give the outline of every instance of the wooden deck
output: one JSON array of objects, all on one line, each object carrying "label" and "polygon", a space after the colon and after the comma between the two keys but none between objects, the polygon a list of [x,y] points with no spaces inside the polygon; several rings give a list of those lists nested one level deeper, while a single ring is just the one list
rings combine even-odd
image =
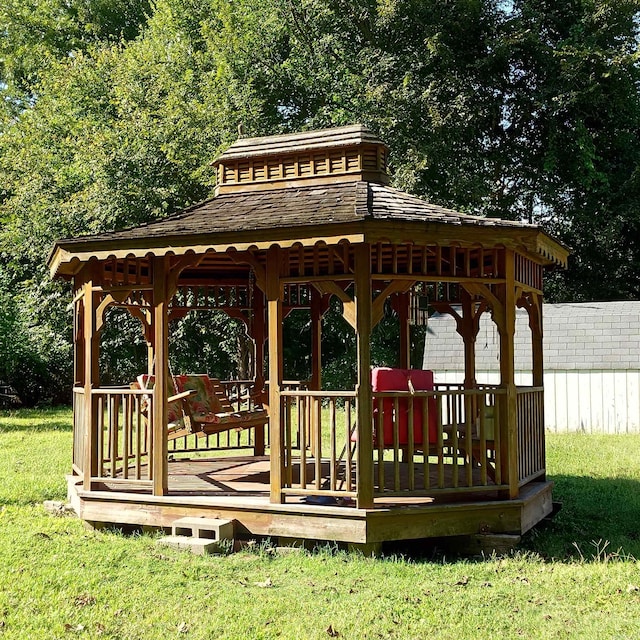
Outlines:
[{"label": "wooden deck", "polygon": [[269,461],[267,457],[242,456],[212,459],[178,460],[169,462],[169,492],[167,496],[154,496],[121,483],[101,483],[92,491],[84,491],[77,477],[69,477],[69,495],[74,508],[84,520],[99,523],[128,524],[156,527],[169,527],[175,519],[186,516],[201,516],[234,519],[236,537],[271,536],[281,538],[324,540],[369,545],[387,541],[485,533],[524,533],[552,511],[551,482],[533,482],[522,488],[517,500],[503,500],[493,491],[462,495],[401,497],[393,496],[376,498],[374,509],[356,509],[352,500],[335,500],[330,504],[316,504],[310,497],[288,496],[285,504],[274,504],[269,501]]}]

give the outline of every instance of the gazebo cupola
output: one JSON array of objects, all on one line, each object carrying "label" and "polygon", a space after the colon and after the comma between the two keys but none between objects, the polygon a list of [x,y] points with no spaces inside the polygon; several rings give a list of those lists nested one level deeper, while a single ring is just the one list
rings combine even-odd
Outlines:
[{"label": "gazebo cupola", "polygon": [[304,134],[275,136],[267,138],[241,138],[224,152],[214,163],[217,170],[216,195],[231,193],[287,187],[293,188],[304,185],[367,181],[388,184],[387,165],[388,147],[362,125],[357,125]]}]

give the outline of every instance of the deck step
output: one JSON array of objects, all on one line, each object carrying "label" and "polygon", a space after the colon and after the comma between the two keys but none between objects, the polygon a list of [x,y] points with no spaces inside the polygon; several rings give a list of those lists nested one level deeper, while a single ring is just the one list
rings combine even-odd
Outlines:
[{"label": "deck step", "polygon": [[234,521],[225,519],[200,517],[183,517],[172,522],[172,536],[180,536],[201,539],[220,541],[221,540],[232,540],[234,537]]}]

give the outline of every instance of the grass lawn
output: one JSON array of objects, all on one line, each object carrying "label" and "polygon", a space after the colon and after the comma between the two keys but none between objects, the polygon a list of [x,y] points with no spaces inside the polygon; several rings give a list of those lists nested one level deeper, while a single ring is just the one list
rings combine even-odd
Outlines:
[{"label": "grass lawn", "polygon": [[548,440],[548,468],[557,485],[553,496],[564,504],[556,519],[528,534],[517,552],[508,557],[474,560],[428,555],[411,558],[398,554],[375,560],[326,549],[311,553],[276,554],[266,545],[232,555],[201,557],[157,547],[152,536],[125,536],[113,531],[88,531],[77,518],[50,516],[41,507],[45,499],[65,499],[64,475],[70,468],[71,413],[67,410],[0,414],[0,638],[214,639],[439,638],[640,638],[640,562],[640,497],[640,436],[549,435]]}]

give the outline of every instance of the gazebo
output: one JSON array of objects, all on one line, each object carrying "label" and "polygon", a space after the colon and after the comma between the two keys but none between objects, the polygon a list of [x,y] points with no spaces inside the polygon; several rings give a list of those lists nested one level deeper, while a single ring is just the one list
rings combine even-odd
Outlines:
[{"label": "gazebo", "polygon": [[[70,500],[81,517],[90,522],[170,527],[179,517],[200,516],[233,520],[236,535],[340,541],[374,548],[384,541],[483,534],[521,534],[552,512],[551,484],[545,476],[542,339],[542,278],[545,267],[566,266],[568,250],[535,225],[467,215],[429,203],[388,186],[387,146],[362,125],[269,137],[240,139],[216,160],[217,184],[214,197],[159,221],[129,229],[57,241],[49,260],[52,275],[73,280],[75,358],[73,470],[68,480]],[[245,380],[213,381],[201,372],[173,372],[169,365],[169,324],[193,311],[219,309],[244,322],[255,346],[253,377]],[[133,384],[117,387],[100,385],[100,334],[110,308],[125,309],[139,320],[148,346],[148,365]],[[454,316],[465,363],[464,379],[444,385],[433,384],[429,372],[410,369],[410,327],[427,320],[431,310]],[[357,339],[356,387],[329,391],[322,386],[322,318],[334,296]],[[312,333],[311,376],[306,382],[285,381],[283,374],[283,320],[293,308],[309,312]],[[499,335],[500,383],[478,385],[475,376],[475,343],[481,314],[490,313]],[[371,369],[371,334],[390,305],[401,327],[396,367]],[[514,381],[515,308],[527,309],[531,338],[532,386],[520,387]],[[211,394],[205,407],[193,407],[193,394]],[[198,393],[188,381],[205,382]]]}]

